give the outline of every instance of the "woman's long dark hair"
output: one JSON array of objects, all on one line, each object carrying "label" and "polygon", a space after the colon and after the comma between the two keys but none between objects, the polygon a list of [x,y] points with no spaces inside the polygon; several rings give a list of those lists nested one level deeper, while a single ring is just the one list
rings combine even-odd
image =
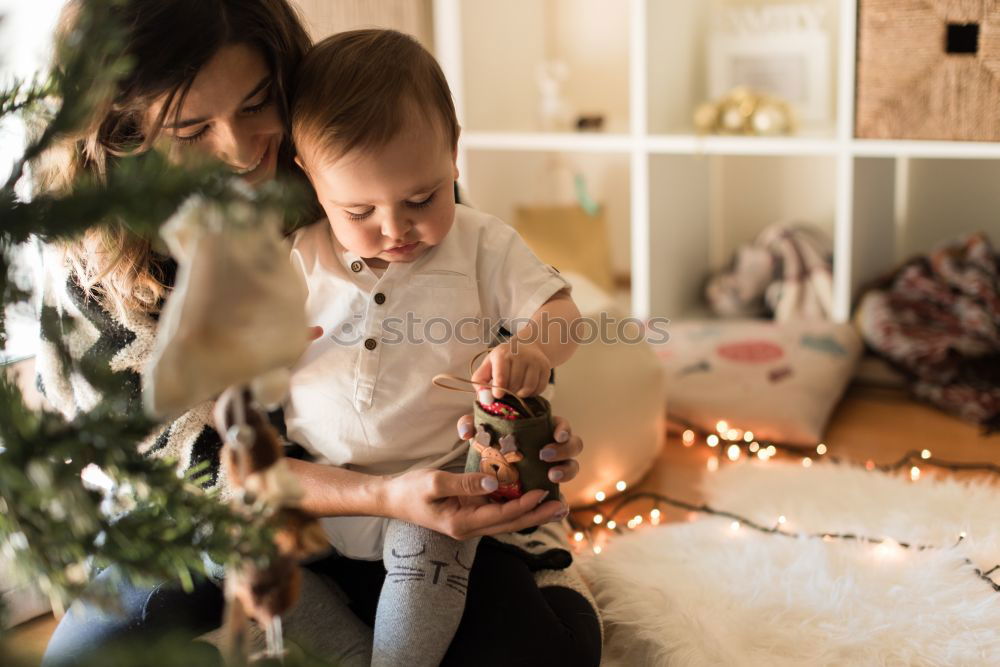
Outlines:
[{"label": "woman's long dark hair", "polygon": [[[259,50],[273,75],[274,97],[287,134],[278,155],[278,174],[295,173],[289,130],[289,86],[311,42],[295,9],[285,0],[127,0],[117,8],[118,18],[125,31],[125,51],[133,60],[132,71],[120,81],[115,96],[76,137],[69,137],[41,160],[36,172],[41,189],[67,189],[84,170],[103,179],[118,157],[149,150],[161,130],[168,113],[178,113],[197,73],[227,44],[247,44]],[[156,308],[166,289],[156,274],[150,242],[131,233],[121,224],[94,230],[66,250],[80,283],[109,309],[122,317],[135,310],[147,312]],[[60,29],[66,32],[75,22],[82,0],[73,0],[63,12]],[[150,127],[147,113],[154,100],[166,100],[158,117]]]}]

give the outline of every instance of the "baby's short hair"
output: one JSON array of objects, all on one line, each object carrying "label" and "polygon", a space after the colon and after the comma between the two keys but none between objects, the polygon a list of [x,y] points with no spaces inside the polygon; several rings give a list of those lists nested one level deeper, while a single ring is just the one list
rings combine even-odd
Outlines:
[{"label": "baby's short hair", "polygon": [[292,138],[300,152],[307,143],[309,153],[320,158],[336,158],[356,149],[378,149],[390,142],[406,124],[408,113],[426,113],[436,117],[453,149],[457,146],[459,127],[452,97],[445,77],[434,57],[413,38],[397,31],[381,29],[362,29],[335,34],[314,45],[304,58],[295,84],[291,109]]}]

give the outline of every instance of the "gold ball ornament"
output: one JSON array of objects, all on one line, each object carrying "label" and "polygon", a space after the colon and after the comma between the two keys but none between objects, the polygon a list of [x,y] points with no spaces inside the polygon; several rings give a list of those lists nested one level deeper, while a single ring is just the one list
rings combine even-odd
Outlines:
[{"label": "gold ball ornament", "polygon": [[714,133],[732,135],[755,136],[778,136],[792,133],[795,128],[794,115],[788,104],[780,99],[757,92],[745,87],[737,87],[719,100],[698,105],[694,115],[694,124],[698,132],[704,134]]}]

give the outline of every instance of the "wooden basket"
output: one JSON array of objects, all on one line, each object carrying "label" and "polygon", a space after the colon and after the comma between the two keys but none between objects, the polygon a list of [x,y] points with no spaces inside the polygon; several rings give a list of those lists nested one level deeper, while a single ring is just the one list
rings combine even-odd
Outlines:
[{"label": "wooden basket", "polygon": [[856,136],[861,138],[999,141],[1000,137],[1000,0],[859,0]]}]

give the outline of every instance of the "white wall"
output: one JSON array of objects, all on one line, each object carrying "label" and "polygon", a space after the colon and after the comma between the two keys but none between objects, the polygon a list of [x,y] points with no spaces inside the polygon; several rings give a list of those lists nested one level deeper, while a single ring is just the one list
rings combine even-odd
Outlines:
[{"label": "white wall", "polygon": [[566,97],[578,112],[603,114],[605,118],[604,132],[625,133],[629,132],[628,37],[629,11],[627,2],[602,0],[545,0],[548,7],[547,57],[562,60],[569,66],[569,75],[564,89]]},{"label": "white wall", "polygon": [[[6,87],[15,79],[29,79],[50,60],[51,36],[60,10],[65,0],[0,0],[0,86]],[[7,313],[8,344],[0,353],[0,361],[34,354],[37,347],[38,329],[32,304],[26,303],[9,307]],[[0,179],[5,182],[15,161],[23,151],[25,140],[23,124],[15,117],[0,122]],[[16,277],[23,286],[29,287],[37,267],[36,255],[33,245],[28,245],[18,254]],[[22,195],[27,193],[26,188],[18,188]]]},{"label": "white wall", "polygon": [[909,160],[909,178],[900,197],[902,209],[897,211],[898,220],[896,254],[897,262],[918,253],[925,253],[939,243],[953,239],[962,234],[980,230],[988,233],[994,245],[1000,248],[1000,160],[935,160]]},{"label": "white wall", "polygon": [[540,204],[573,204],[572,174],[579,173],[584,177],[591,197],[604,207],[613,272],[627,275],[630,270],[630,208],[629,155],[560,154],[540,153],[470,151],[468,158],[468,175],[461,175],[472,201],[477,208],[513,223],[517,206]]},{"label": "white wall", "polygon": [[432,10],[430,0],[292,0],[299,8],[311,37],[316,41],[335,33],[360,28],[378,27],[395,29],[415,36],[427,48],[433,52]]},{"label": "white wall", "polygon": [[752,240],[762,230],[774,222],[789,221],[807,223],[820,227],[833,239],[835,202],[833,184],[836,173],[836,160],[828,157],[712,157],[712,207],[711,220],[712,245],[711,266],[716,270],[726,263],[739,246]]},{"label": "white wall", "polygon": [[465,129],[486,130],[517,130],[528,131],[537,129],[537,102],[536,67],[545,57],[545,2],[537,0],[464,0],[459,4],[463,17],[462,27],[463,80],[465,108],[464,121]]},{"label": "white wall", "polygon": [[462,42],[467,129],[479,130],[539,131],[537,74],[539,63],[553,59],[562,60],[570,72],[563,88],[565,97],[577,113],[596,113],[605,115],[605,132],[627,132],[629,115],[628,64],[628,3],[600,0],[462,0],[460,7],[463,29]]}]

